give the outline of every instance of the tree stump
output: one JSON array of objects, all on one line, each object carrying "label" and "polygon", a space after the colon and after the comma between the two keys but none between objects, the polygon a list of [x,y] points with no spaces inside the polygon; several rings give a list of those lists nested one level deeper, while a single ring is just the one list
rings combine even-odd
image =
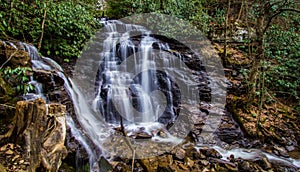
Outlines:
[{"label": "tree stump", "polygon": [[66,135],[66,121],[65,117],[66,111],[66,106],[59,104],[51,104],[47,105],[43,99],[37,99],[33,101],[21,101],[17,102],[16,108],[16,112],[14,120],[14,126],[10,133],[10,140],[19,144],[23,146],[26,151],[26,157],[30,163],[27,170],[33,172],[38,170],[41,171],[58,171],[61,164],[62,159],[66,158],[67,152],[66,147],[64,146]]}]

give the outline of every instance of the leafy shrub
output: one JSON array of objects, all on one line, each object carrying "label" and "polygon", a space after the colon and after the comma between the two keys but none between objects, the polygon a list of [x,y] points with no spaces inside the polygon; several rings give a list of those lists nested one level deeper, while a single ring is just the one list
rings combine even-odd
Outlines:
[{"label": "leafy shrub", "polygon": [[[83,3],[69,0],[61,1],[57,2],[52,0],[32,1],[24,1],[11,0],[13,1],[0,0],[1,5],[0,16],[2,20],[0,23],[0,36],[11,40],[11,38],[31,43],[37,46],[39,42],[43,31],[44,34],[41,50],[43,54],[62,56],[67,58],[72,57],[78,57],[85,42],[100,26],[94,18],[93,8],[91,8],[91,4],[95,3],[94,0],[90,1],[90,6]],[[42,23],[45,16],[44,31],[42,28]]]},{"label": "leafy shrub", "polygon": [[273,92],[275,96],[289,100],[297,100],[300,106],[300,98],[299,100],[300,92],[300,67],[300,58],[299,60],[300,53],[299,49],[300,45],[300,36],[295,27],[291,27],[287,29],[283,29],[277,25],[273,25],[268,32],[267,37],[267,42],[269,43],[266,47],[266,53],[269,59],[268,68],[266,75],[266,79],[267,87]]},{"label": "leafy shrub", "polygon": [[149,13],[153,12],[158,13],[170,15],[189,21],[196,25],[200,29],[207,32],[208,28],[209,19],[211,19],[206,12],[205,8],[202,5],[206,2],[203,0],[191,0],[193,1],[179,0],[174,1],[172,0],[160,0],[162,1],[150,0],[107,0],[108,7],[107,11],[107,15],[112,18],[120,18],[129,16],[133,14],[140,13]]},{"label": "leafy shrub", "polygon": [[23,94],[25,94],[33,90],[34,90],[34,86],[29,83],[30,80],[29,79],[28,72],[32,71],[32,69],[27,67],[19,67],[12,69],[9,67],[5,68],[0,70],[0,74],[7,82],[12,84],[15,88],[16,87],[18,93]]}]

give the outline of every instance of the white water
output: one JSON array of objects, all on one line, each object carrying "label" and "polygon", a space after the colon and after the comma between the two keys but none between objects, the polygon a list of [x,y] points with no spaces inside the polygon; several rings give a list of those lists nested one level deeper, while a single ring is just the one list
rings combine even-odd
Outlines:
[{"label": "white water", "polygon": [[[223,161],[224,160],[228,160],[232,154],[234,157],[235,158],[239,158],[247,160],[252,160],[261,159],[262,157],[266,157],[269,161],[289,165],[296,166],[294,167],[300,168],[300,161],[299,159],[287,158],[277,156],[273,154],[268,153],[258,149],[250,149],[240,148],[226,149],[219,147],[221,146],[211,145],[213,146],[209,146],[219,152],[222,156]],[[196,146],[195,148],[199,150],[201,148],[201,144],[200,146]]]},{"label": "white water", "polygon": [[[156,43],[160,49],[159,52],[167,49],[168,45],[160,43],[159,41],[149,35],[151,33],[140,26],[128,24],[124,24],[119,21],[111,21],[106,23],[105,27],[107,31],[107,37],[103,43],[103,52],[99,53],[104,57],[103,63],[104,68],[98,79],[100,83],[97,91],[97,95],[93,102],[93,108],[95,112],[101,110],[108,122],[118,124],[120,116],[125,120],[125,124],[139,123],[156,122],[161,114],[161,110],[157,110],[159,105],[159,100],[152,96],[151,95],[152,91],[156,89],[157,80],[155,75],[145,70],[150,68],[155,71],[154,52],[153,44]],[[129,36],[131,31],[140,31],[142,37],[139,44],[135,45]],[[133,99],[131,98],[129,87],[135,90],[138,96],[137,98],[137,109],[131,107]],[[138,79],[140,83],[136,83],[133,79],[136,76],[126,71],[131,71],[133,70],[126,67],[130,67],[134,68],[134,73],[141,73]],[[129,52],[135,63],[130,66],[126,64]],[[100,96],[103,89],[108,89],[106,98]],[[113,106],[117,107],[118,114],[113,113]],[[168,95],[169,100],[173,101],[172,95]],[[115,49],[118,42],[120,44],[119,49]],[[121,61],[124,65],[118,65]],[[176,117],[173,113],[171,118]],[[169,85],[168,88],[171,92],[171,88]],[[138,49],[138,53],[134,51]]]},{"label": "white water", "polygon": [[[32,46],[25,44],[23,46],[31,55],[34,68],[39,69],[55,71],[64,81],[64,85],[70,96],[73,102],[76,114],[76,120],[67,115],[67,123],[73,135],[76,139],[85,149],[89,157],[91,171],[98,168],[97,161],[101,155],[96,154],[89,142],[87,141],[87,137],[92,141],[95,147],[105,150],[102,146],[103,141],[109,137],[113,131],[111,127],[107,126],[102,116],[97,115],[97,111],[101,111],[101,105],[104,101],[109,101],[113,98],[119,102],[118,107],[124,118],[128,120],[125,127],[130,135],[142,128],[146,133],[151,134],[152,130],[164,129],[164,125],[156,122],[161,111],[155,111],[159,105],[158,100],[153,100],[151,93],[150,81],[157,79],[146,72],[142,73],[141,84],[132,84],[139,96],[139,102],[142,113],[142,116],[132,116],[133,112],[129,108],[132,100],[128,93],[128,89],[125,85],[133,82],[132,77],[129,73],[119,73],[117,63],[118,57],[123,60],[127,57],[130,50],[139,49],[141,54],[137,55],[134,51],[133,55],[135,62],[135,71],[139,71],[150,66],[154,69],[156,67],[151,55],[153,51],[152,45],[158,41],[150,36],[142,27],[131,25],[126,25],[125,29],[129,31],[134,29],[142,31],[146,34],[142,39],[140,44],[136,47],[129,38],[128,33],[118,33],[116,24],[123,24],[114,20],[114,22],[106,25],[108,32],[108,36],[103,45],[104,51],[100,53],[105,57],[104,59],[105,69],[104,74],[107,83],[100,84],[114,85],[113,89],[109,90],[108,97],[104,100],[100,97],[101,87],[98,88],[97,96],[94,100],[92,109],[88,101],[83,96],[73,80],[64,76],[62,68],[55,62],[48,58],[39,57],[36,49]],[[232,153],[236,158],[239,157],[245,159],[254,159],[258,157],[266,157],[270,160],[278,161],[283,163],[290,164],[300,167],[300,160],[279,157],[262,151],[257,149],[244,149],[240,148],[227,150],[217,146],[213,146],[223,157],[223,159],[227,159]],[[151,139],[155,141],[166,142],[181,143],[182,140],[171,135],[166,131],[167,138],[161,138],[156,135]],[[36,95],[45,99],[41,85],[33,80],[32,84],[36,85]],[[121,42],[120,47],[121,57],[116,56],[117,50],[114,45],[118,42]],[[169,49],[168,45],[158,43],[161,50],[165,50]],[[164,60],[166,66],[172,66],[172,60]],[[169,78],[167,81],[167,89],[171,89],[171,84]],[[75,125],[74,120],[80,123],[80,129]],[[108,105],[106,111],[110,112],[112,108]],[[117,118],[110,122],[118,123]],[[171,94],[169,98],[172,102],[173,98]]]}]

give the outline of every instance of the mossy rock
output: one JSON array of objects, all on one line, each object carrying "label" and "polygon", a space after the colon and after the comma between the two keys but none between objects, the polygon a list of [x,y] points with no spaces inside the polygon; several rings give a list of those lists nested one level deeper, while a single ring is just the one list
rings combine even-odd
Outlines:
[{"label": "mossy rock", "polygon": [[11,85],[6,82],[5,81],[0,75],[0,95],[3,95],[1,96],[0,97],[0,103],[5,103],[13,101],[15,98],[15,91],[11,86]]}]

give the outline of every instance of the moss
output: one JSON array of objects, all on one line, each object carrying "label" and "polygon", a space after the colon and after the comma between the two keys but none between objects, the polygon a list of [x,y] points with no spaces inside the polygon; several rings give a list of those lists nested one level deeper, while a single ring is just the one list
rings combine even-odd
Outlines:
[{"label": "moss", "polygon": [[14,101],[15,97],[14,94],[15,96],[15,91],[11,86],[11,85],[6,82],[5,81],[1,76],[1,73],[0,76],[0,96],[1,94],[0,99],[0,103],[5,103]]}]

